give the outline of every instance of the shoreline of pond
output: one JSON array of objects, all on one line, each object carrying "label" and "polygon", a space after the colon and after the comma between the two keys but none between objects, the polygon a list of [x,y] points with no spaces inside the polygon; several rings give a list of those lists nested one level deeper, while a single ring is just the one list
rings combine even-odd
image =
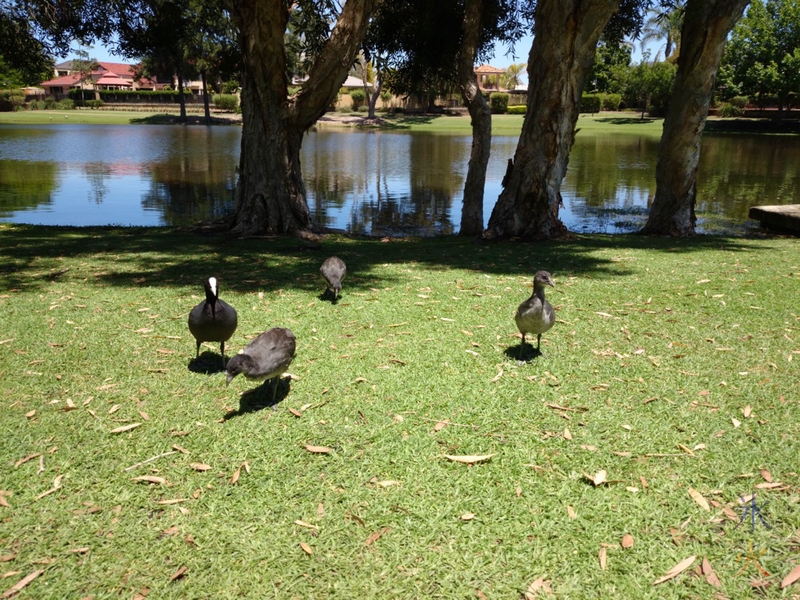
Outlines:
[{"label": "shoreline of pond", "polygon": [[[201,113],[189,113],[183,122],[176,113],[110,110],[75,109],[70,111],[49,110],[0,113],[0,125],[46,125],[50,124],[145,125],[241,126],[242,114],[214,112],[209,123]],[[311,129],[334,130],[415,131],[442,134],[455,134],[472,135],[469,115],[382,113],[372,119],[362,113],[348,113],[330,112],[323,115]],[[663,118],[644,116],[637,112],[619,111],[580,115],[578,127],[582,133],[633,133],[661,136]],[[707,133],[800,135],[800,120],[790,117],[780,121],[768,116],[760,118],[725,118],[709,115],[705,129]],[[492,115],[492,135],[519,135],[523,121],[523,115]]]}]

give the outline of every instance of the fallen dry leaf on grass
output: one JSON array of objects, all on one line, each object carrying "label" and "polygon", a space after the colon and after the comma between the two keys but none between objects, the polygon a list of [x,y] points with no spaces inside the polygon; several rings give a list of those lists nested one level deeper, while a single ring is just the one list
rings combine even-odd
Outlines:
[{"label": "fallen dry leaf on grass", "polygon": [[317,453],[328,454],[332,452],[332,449],[327,447],[321,446],[311,445],[306,445],[304,446],[307,451],[313,453]]},{"label": "fallen dry leaf on grass", "polygon": [[706,581],[711,585],[716,588],[720,588],[722,584],[712,567],[709,560],[704,556],[701,566],[701,570],[702,574],[706,576]]},{"label": "fallen dry leaf on grass", "polygon": [[445,454],[444,457],[452,461],[467,464],[473,464],[487,461],[497,454],[496,454],[480,455],[451,455]]},{"label": "fallen dry leaf on grass", "polygon": [[58,476],[54,479],[52,488],[40,494],[36,497],[36,501],[58,490],[61,486],[61,481],[63,477],[63,474]]},{"label": "fallen dry leaf on grass", "polygon": [[148,475],[143,475],[132,478],[132,481],[148,483],[157,484],[166,484],[166,479],[161,477],[154,476]]},{"label": "fallen dry leaf on grass", "polygon": [[604,547],[602,547],[599,552],[599,565],[600,563],[601,570],[606,570],[607,562],[607,549]]},{"label": "fallen dry leaf on grass", "polygon": [[696,490],[690,487],[688,490],[688,493],[697,504],[706,511],[710,511],[710,507],[708,502],[703,495]]},{"label": "fallen dry leaf on grass", "polygon": [[39,576],[44,573],[44,570],[39,570],[31,573],[19,581],[13,586],[4,592],[0,598],[4,599],[9,598],[17,594],[25,587],[35,579]]},{"label": "fallen dry leaf on grass", "polygon": [[186,566],[182,566],[170,577],[169,581],[172,582],[185,576],[185,575],[188,571],[188,568]]},{"label": "fallen dry leaf on grass", "polygon": [[472,512],[468,512],[461,515],[460,519],[465,521],[469,521],[474,519],[476,515]]},{"label": "fallen dry leaf on grass", "polygon": [[628,549],[634,546],[634,537],[629,534],[625,534],[622,539],[621,544],[623,548]]},{"label": "fallen dry leaf on grass", "polygon": [[142,424],[140,423],[134,423],[118,427],[110,431],[111,434],[116,434],[126,432],[138,427]]},{"label": "fallen dry leaf on grass", "polygon": [[525,593],[525,600],[535,600],[541,597],[540,592],[551,595],[552,591],[549,580],[546,580],[542,577],[540,577],[531,583]]},{"label": "fallen dry leaf on grass", "polygon": [[395,480],[387,480],[383,481],[379,481],[375,483],[379,487],[385,488],[393,486],[398,486],[403,484],[399,481]]},{"label": "fallen dry leaf on grass", "polygon": [[666,574],[653,582],[653,586],[657,585],[674,578],[690,567],[696,561],[696,556],[694,554],[680,562],[669,570]]},{"label": "fallen dry leaf on grass", "polygon": [[434,432],[437,432],[441,430],[445,427],[451,423],[448,419],[444,419],[446,420],[438,421],[434,427]]},{"label": "fallen dry leaf on grass", "polygon": [[21,459],[20,459],[15,463],[14,468],[17,468],[26,462],[27,462],[42,455],[42,453],[38,452],[29,455]]},{"label": "fallen dry leaf on grass", "polygon": [[194,462],[195,463],[190,463],[189,467],[196,471],[202,472],[210,470],[212,467],[209,465],[204,463],[200,463]]},{"label": "fallen dry leaf on grass", "polygon": [[780,584],[780,588],[783,589],[794,583],[800,579],[800,564],[798,564],[784,577]]},{"label": "fallen dry leaf on grass", "polygon": [[300,542],[300,546],[303,551],[307,554],[309,555],[313,555],[313,548],[304,542]]},{"label": "fallen dry leaf on grass", "polygon": [[573,439],[572,435],[569,430],[569,429],[565,427],[563,434],[564,439],[568,440],[572,440]]},{"label": "fallen dry leaf on grass", "polygon": [[382,536],[392,529],[388,527],[386,527],[373,533],[369,536],[365,542],[365,546],[370,546]]},{"label": "fallen dry leaf on grass", "polygon": [[584,477],[591,481],[595,487],[607,482],[607,474],[605,470],[599,470],[594,476],[584,473]]},{"label": "fallen dry leaf on grass", "polygon": [[12,508],[11,507],[6,498],[6,495],[10,495],[10,492],[4,490],[0,490],[0,506],[8,508]]},{"label": "fallen dry leaf on grass", "polygon": [[570,519],[576,519],[577,515],[573,507],[568,505],[567,508],[567,512]]},{"label": "fallen dry leaf on grass", "polygon": [[295,524],[299,526],[311,529],[317,530],[320,528],[317,526],[298,519],[294,521],[294,525]]}]

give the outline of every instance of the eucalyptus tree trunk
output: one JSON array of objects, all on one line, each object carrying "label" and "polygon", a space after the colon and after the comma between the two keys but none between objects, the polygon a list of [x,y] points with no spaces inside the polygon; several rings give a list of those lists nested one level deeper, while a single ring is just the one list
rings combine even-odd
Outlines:
[{"label": "eucalyptus tree trunk", "polygon": [[471,117],[472,133],[472,146],[464,189],[460,229],[460,235],[479,236],[483,230],[483,206],[485,181],[491,146],[491,111],[479,87],[474,70],[475,57],[480,40],[483,0],[466,0],[465,13],[462,25],[463,34],[458,65],[459,84],[463,98]]},{"label": "eucalyptus tree trunk", "polygon": [[201,71],[202,90],[204,106],[204,116],[206,125],[211,123],[210,109],[210,105],[208,93],[207,79],[206,70]]},{"label": "eucalyptus tree trunk", "polygon": [[335,98],[359,49],[371,14],[378,0],[346,0],[330,37],[317,57],[306,81],[297,93],[288,98],[284,36],[290,13],[290,4],[282,0],[225,0],[234,23],[238,29],[242,54],[242,91],[241,100],[243,119],[239,175],[235,197],[236,208],[231,225],[233,232],[242,236],[291,233],[301,235],[310,231],[311,223],[301,171],[300,153],[303,136],[306,130],[313,125]]},{"label": "eucalyptus tree trunk", "polygon": [[551,239],[565,236],[568,232],[558,216],[562,201],[560,186],[566,172],[570,151],[573,144],[581,97],[586,78],[593,61],[598,40],[607,22],[619,8],[620,0],[538,0],[535,11],[534,40],[529,54],[528,67],[529,85],[526,116],[507,183],[493,210],[485,236],[491,238]]},{"label": "eucalyptus tree trunk", "polygon": [[750,0],[687,0],[677,73],[660,143],[656,169],[656,193],[645,225],[640,233],[679,236],[687,236],[695,233],[696,185],[701,139],[715,82],[716,74],[728,34],[742,15]]},{"label": "eucalyptus tree trunk", "polygon": [[180,112],[178,122],[185,123],[187,119],[186,106],[184,93],[183,76],[182,72],[179,68],[177,72],[178,86],[178,95]]}]

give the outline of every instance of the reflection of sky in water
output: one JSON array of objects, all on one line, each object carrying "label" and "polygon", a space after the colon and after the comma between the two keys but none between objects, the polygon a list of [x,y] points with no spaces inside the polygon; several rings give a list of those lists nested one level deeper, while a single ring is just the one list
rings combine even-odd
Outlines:
[{"label": "reflection of sky in water", "polygon": [[[98,126],[57,124],[45,126],[0,126],[0,221],[58,225],[185,225],[230,214],[242,131],[238,127],[168,126]],[[318,130],[304,137],[301,160],[311,218],[318,225],[347,231],[387,235],[424,235],[457,233],[461,215],[461,199],[472,142],[470,136],[380,131]],[[567,176],[562,185],[563,203],[559,216],[571,231],[613,233],[634,231],[643,225],[655,188],[656,138],[632,135],[578,136],[572,151]],[[741,135],[704,137],[698,181],[699,230],[710,217],[745,224],[750,205],[800,203],[800,141],[791,138]],[[508,159],[515,154],[517,136],[494,136],[484,195],[484,219],[487,223],[499,194]]]}]

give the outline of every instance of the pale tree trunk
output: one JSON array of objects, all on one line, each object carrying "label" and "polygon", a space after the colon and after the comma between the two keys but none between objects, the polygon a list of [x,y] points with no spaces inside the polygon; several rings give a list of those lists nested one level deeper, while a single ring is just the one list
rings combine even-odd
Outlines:
[{"label": "pale tree trunk", "polygon": [[206,124],[211,124],[210,112],[209,95],[208,97],[207,82],[206,71],[204,70],[201,72],[202,90],[204,105],[204,115]]},{"label": "pale tree trunk", "polygon": [[179,118],[179,122],[185,123],[187,119],[184,91],[182,71],[179,69],[177,74],[178,84],[178,93],[180,112]]},{"label": "pale tree trunk", "polygon": [[677,73],[660,143],[656,169],[656,193],[645,225],[640,233],[679,236],[687,236],[695,233],[695,215],[697,170],[699,160],[701,139],[715,82],[716,73],[729,32],[741,17],[750,0],[687,0]]},{"label": "pale tree trunk", "polygon": [[240,235],[306,233],[312,228],[300,166],[300,151],[304,132],[316,122],[336,96],[359,49],[371,14],[378,0],[346,0],[330,37],[312,67],[307,80],[294,96],[288,97],[284,35],[289,16],[289,4],[283,0],[227,0],[227,6],[238,29],[242,51],[242,91],[241,100],[243,119],[239,175],[235,197],[236,208],[231,225],[233,232]]},{"label": "pale tree trunk", "polygon": [[474,71],[475,56],[480,39],[483,0],[466,0],[465,13],[462,25],[463,34],[458,65],[459,84],[463,98],[471,117],[472,133],[472,147],[464,189],[460,229],[460,235],[478,236],[483,232],[483,206],[485,181],[491,146],[491,111],[479,87],[477,78]]},{"label": "pale tree trunk", "polygon": [[535,11],[534,39],[528,59],[529,86],[526,115],[507,184],[494,207],[485,236],[491,238],[551,239],[565,236],[568,232],[557,214],[562,203],[560,185],[566,173],[570,151],[573,144],[581,97],[586,77],[593,62],[598,40],[606,24],[618,9],[621,0],[538,0]]}]

